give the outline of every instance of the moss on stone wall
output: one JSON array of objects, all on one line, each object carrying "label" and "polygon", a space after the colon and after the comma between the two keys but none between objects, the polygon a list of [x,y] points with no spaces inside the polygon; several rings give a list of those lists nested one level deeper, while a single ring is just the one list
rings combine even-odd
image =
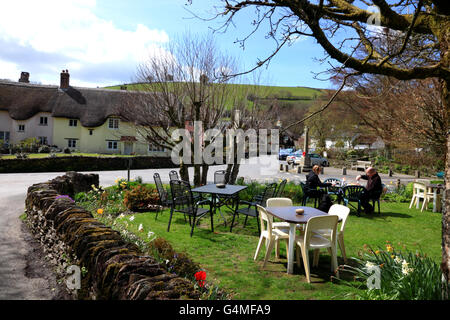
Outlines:
[{"label": "moss on stone wall", "polygon": [[[152,257],[143,255],[137,246],[124,240],[118,232],[105,225],[93,218],[91,214],[82,208],[78,207],[69,198],[56,198],[62,192],[82,191],[83,188],[90,188],[91,183],[98,185],[98,175],[82,175],[74,172],[62,177],[58,177],[51,181],[34,185],[29,188],[26,200],[26,208],[27,218],[34,234],[40,239],[45,251],[51,251],[54,264],[58,265],[62,271],[71,263],[76,263],[87,271],[81,281],[82,287],[78,294],[78,298],[115,299],[198,299],[201,295],[195,288],[192,282],[174,273],[170,273]],[[171,256],[178,257],[178,267],[191,262],[183,255],[177,255],[167,243],[166,250]],[[63,257],[75,257],[69,259]]]}]

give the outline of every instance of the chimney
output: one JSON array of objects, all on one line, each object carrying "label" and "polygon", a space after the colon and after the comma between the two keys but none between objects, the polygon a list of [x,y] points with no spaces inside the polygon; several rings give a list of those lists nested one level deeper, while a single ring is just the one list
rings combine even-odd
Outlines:
[{"label": "chimney", "polygon": [[27,72],[21,72],[21,76],[20,77],[19,82],[25,83],[29,83],[29,73]]},{"label": "chimney", "polygon": [[61,74],[60,75],[60,87],[61,89],[65,89],[69,88],[69,80],[70,76],[68,72],[68,70],[62,70]]}]

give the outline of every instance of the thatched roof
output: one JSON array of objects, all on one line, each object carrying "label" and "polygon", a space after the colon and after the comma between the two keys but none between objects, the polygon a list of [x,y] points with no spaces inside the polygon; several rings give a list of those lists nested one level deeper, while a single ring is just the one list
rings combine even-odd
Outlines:
[{"label": "thatched roof", "polygon": [[82,125],[86,127],[96,127],[101,125],[105,122],[107,118],[116,114],[124,100],[127,91],[70,87],[67,89],[61,89],[57,86],[40,85],[6,81],[0,81],[0,110],[4,110],[8,111],[12,119],[19,120],[25,120],[40,112],[49,112],[55,117],[59,117],[79,119]]}]

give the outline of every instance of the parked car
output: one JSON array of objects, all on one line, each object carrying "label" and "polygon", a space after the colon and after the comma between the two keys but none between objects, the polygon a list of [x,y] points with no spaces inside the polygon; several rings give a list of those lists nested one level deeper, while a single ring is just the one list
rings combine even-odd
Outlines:
[{"label": "parked car", "polygon": [[[313,153],[312,152],[309,156],[311,161],[311,165],[318,165],[323,167],[327,167],[329,166],[329,162],[327,158],[321,156],[321,155]],[[301,157],[300,157],[294,161],[295,164],[299,164],[300,163],[300,159],[302,156],[301,154]]]},{"label": "parked car", "polygon": [[298,150],[290,154],[286,157],[286,160],[288,164],[297,163],[296,161],[299,161],[302,156],[303,153],[302,150]]},{"label": "parked car", "polygon": [[280,149],[279,152],[279,160],[286,160],[286,157],[295,151],[293,148],[290,148],[286,149]]}]

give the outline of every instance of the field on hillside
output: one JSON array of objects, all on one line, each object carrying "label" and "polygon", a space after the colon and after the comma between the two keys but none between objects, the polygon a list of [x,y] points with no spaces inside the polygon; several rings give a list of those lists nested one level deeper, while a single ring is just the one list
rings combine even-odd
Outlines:
[{"label": "field on hillside", "polygon": [[[227,104],[231,109],[231,106],[235,105],[237,100],[241,97],[255,97],[261,99],[271,99],[275,98],[288,104],[295,104],[303,108],[308,108],[312,102],[327,91],[323,89],[317,89],[305,87],[289,87],[267,86],[263,86],[243,84],[229,84],[235,92],[227,99]],[[128,90],[143,90],[147,86],[144,84],[126,84],[108,87],[105,88],[110,89],[119,90],[121,86],[126,86]],[[250,106],[251,102],[246,98],[246,103]]]}]

